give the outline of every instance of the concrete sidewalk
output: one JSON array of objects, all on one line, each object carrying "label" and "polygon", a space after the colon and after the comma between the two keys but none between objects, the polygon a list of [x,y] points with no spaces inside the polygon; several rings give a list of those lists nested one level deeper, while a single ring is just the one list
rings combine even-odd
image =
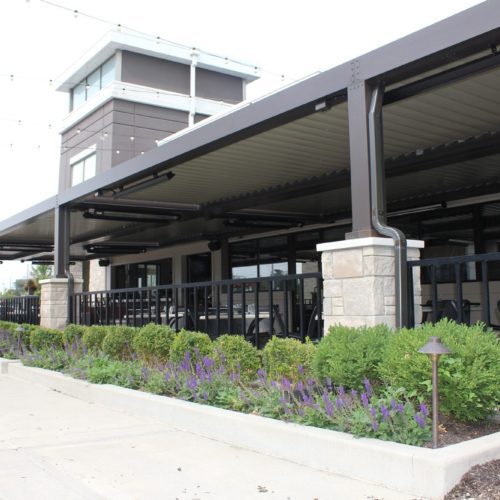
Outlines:
[{"label": "concrete sidewalk", "polygon": [[175,429],[155,419],[140,418],[104,406],[88,403],[6,375],[0,375],[0,500],[142,499],[191,500],[243,500],[248,499],[335,500],[365,499],[406,500],[408,496],[235,447]]}]

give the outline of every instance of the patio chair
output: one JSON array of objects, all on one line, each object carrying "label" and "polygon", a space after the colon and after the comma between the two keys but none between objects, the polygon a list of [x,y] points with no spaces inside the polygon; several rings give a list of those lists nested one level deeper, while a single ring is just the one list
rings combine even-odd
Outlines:
[{"label": "patio chair", "polygon": [[[273,323],[271,328],[271,318],[265,318],[259,319],[258,325],[259,327],[259,336],[257,344],[257,348],[262,348],[273,335],[284,337],[286,334],[286,328],[278,305],[273,305]],[[245,334],[245,338],[253,344],[255,344],[256,321],[252,320],[246,333]]]}]

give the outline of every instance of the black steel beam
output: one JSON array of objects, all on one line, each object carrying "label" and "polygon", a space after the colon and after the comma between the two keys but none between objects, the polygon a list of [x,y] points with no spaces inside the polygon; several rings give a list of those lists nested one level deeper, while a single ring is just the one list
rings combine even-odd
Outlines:
[{"label": "black steel beam", "polygon": [[387,92],[384,97],[384,106],[416,95],[440,86],[448,84],[453,82],[491,69],[500,65],[500,55],[493,53],[492,54],[481,58],[427,77],[422,79],[394,89]]},{"label": "black steel beam", "polygon": [[122,214],[104,213],[88,212],[84,212],[82,216],[86,219],[102,220],[113,221],[134,222],[141,223],[152,223],[165,225],[170,223],[174,220],[178,220],[178,216],[169,215],[167,216],[149,217],[138,215],[138,216]]},{"label": "black steel beam", "polygon": [[421,171],[428,170],[450,164],[459,163],[466,161],[494,155],[500,153],[500,131],[495,131],[482,134],[477,136],[440,145],[426,149],[422,151],[416,151],[406,155],[402,155],[394,158],[389,158],[385,160],[386,173],[387,177],[394,177],[414,173]]}]

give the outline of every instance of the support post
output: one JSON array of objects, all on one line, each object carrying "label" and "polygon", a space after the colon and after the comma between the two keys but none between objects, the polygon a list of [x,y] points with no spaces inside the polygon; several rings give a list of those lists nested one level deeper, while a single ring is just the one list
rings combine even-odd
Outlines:
[{"label": "support post", "polygon": [[352,232],[346,235],[347,239],[375,236],[377,234],[372,227],[371,218],[370,173],[369,139],[368,132],[368,117],[371,95],[371,89],[365,81],[354,81],[348,89],[348,111],[350,154],[352,223]]},{"label": "support post", "polygon": [[66,271],[69,265],[70,230],[70,217],[69,208],[58,206],[55,209],[54,245],[54,278],[66,278]]}]

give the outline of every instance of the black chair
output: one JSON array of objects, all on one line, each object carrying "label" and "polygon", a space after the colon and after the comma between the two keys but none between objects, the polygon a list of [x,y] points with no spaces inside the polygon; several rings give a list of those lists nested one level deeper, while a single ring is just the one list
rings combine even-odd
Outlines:
[{"label": "black chair", "polygon": [[[177,315],[177,329],[176,326],[176,319],[175,315],[169,318],[168,324],[173,330],[179,331],[183,329],[190,330],[194,330],[195,322],[193,316],[190,309],[186,309],[182,315]],[[179,314],[180,310],[176,313]]]},{"label": "black chair", "polygon": [[318,316],[318,309],[316,305],[313,309],[310,317],[306,335],[308,337],[312,340],[317,340],[320,336],[321,322]]},{"label": "black chair", "polygon": [[[441,316],[439,319],[443,318],[447,318],[456,322],[458,322],[459,314],[458,308],[458,304],[456,300],[443,300],[442,303],[442,311]],[[470,316],[471,306],[470,301],[466,299],[462,301],[462,323],[470,325]]]},{"label": "black chair", "polygon": [[256,344],[256,319],[252,320],[246,333],[245,334],[245,338],[260,349],[266,344],[273,335],[281,337],[286,336],[286,328],[282,317],[278,305],[274,305],[272,309],[272,328],[271,325],[271,317],[259,319],[258,325],[259,329],[258,338]]},{"label": "black chair", "polygon": [[[440,300],[437,302],[436,317],[436,322],[444,318],[458,322],[459,313],[458,310],[458,305],[457,301],[452,299],[453,300]],[[462,302],[462,323],[470,325],[471,302],[465,298]],[[433,316],[432,311],[425,311],[422,315],[422,323],[433,321]],[[423,306],[432,307],[432,300],[428,300]]]}]

